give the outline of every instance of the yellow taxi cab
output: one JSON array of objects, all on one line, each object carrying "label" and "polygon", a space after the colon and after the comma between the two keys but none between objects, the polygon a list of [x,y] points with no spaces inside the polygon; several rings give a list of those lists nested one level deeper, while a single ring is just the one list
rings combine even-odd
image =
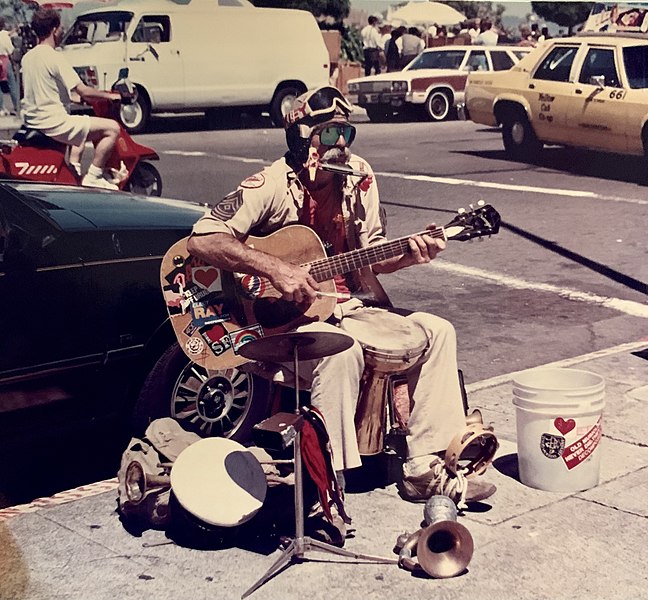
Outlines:
[{"label": "yellow taxi cab", "polygon": [[636,33],[598,33],[548,40],[540,45],[510,70],[505,72],[470,73],[465,93],[466,117],[477,123],[493,126],[501,124],[503,143],[507,154],[513,159],[534,160],[545,143],[587,148],[631,155],[648,155],[648,36]]}]

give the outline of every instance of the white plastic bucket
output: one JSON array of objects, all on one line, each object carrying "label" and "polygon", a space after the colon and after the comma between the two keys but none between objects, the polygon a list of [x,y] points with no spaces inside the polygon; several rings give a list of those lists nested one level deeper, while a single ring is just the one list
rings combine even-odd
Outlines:
[{"label": "white plastic bucket", "polygon": [[513,380],[513,403],[516,408],[516,416],[519,474],[521,482],[531,487],[549,491],[580,491],[598,485],[600,468],[600,441],[602,434],[602,415],[605,404],[605,382],[601,376],[584,370],[555,368],[536,368],[519,373]]}]

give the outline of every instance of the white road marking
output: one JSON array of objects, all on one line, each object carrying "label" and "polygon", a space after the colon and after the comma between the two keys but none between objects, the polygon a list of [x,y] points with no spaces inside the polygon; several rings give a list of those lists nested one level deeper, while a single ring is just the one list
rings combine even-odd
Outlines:
[{"label": "white road marking", "polygon": [[428,264],[428,267],[459,275],[488,281],[511,288],[552,293],[570,300],[594,304],[615,310],[635,317],[648,318],[648,305],[633,301],[599,295],[568,288],[564,288],[550,284],[532,282],[502,274],[491,272],[476,268],[448,262],[442,259],[438,259]]},{"label": "white road marking", "polygon": [[384,177],[396,178],[408,180],[435,183],[449,185],[469,186],[473,187],[512,191],[581,198],[586,198],[642,205],[648,205],[648,200],[632,198],[602,195],[595,192],[554,188],[543,188],[531,186],[509,184],[494,182],[477,181],[424,175],[411,175],[402,173],[382,172],[375,172],[375,174]]},{"label": "white road marking", "polygon": [[200,151],[192,151],[170,150],[162,151],[161,154],[174,155],[191,157],[202,156],[208,156],[208,153]]},{"label": "white road marking", "polygon": [[[394,172],[382,172],[376,171],[374,174],[382,177],[441,184],[446,185],[465,186],[490,189],[502,190],[579,198],[584,198],[641,205],[648,205],[648,200],[633,198],[613,196],[609,196],[588,191],[553,188],[544,188],[532,186],[510,184],[495,182],[490,182],[424,175],[416,175]],[[267,165],[272,162],[263,159],[249,158],[231,155],[220,155],[216,154],[215,158],[240,162]],[[192,156],[206,156],[206,153],[197,153],[170,150],[162,153],[169,154]]]},{"label": "white road marking", "polygon": [[[648,347],[648,340],[644,339],[639,341],[626,343],[616,346],[596,351],[586,354],[541,365],[542,368],[546,367],[551,368],[567,368],[585,362],[621,353],[626,353]],[[516,371],[510,373],[497,376],[470,384],[466,385],[466,391],[470,393],[485,389],[494,387],[512,381],[519,374],[524,371]]]}]

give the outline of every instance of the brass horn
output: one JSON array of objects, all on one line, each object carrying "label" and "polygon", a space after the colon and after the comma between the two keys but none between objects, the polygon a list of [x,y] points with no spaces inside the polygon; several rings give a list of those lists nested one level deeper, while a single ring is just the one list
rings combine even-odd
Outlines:
[{"label": "brass horn", "polygon": [[147,475],[141,463],[134,459],[127,467],[125,477],[125,487],[128,500],[135,505],[140,504],[150,492],[157,490],[163,490],[171,487],[169,475]]},{"label": "brass horn", "polygon": [[[425,526],[412,535],[404,534],[399,536],[395,547],[400,548],[399,555],[399,566],[411,571],[422,569],[429,575],[435,578],[447,578],[456,576],[464,571],[472,558],[474,547],[472,536],[466,527],[457,522],[457,509],[453,501],[448,496],[433,496],[426,503],[424,511]],[[414,550],[419,562],[413,559]]]}]

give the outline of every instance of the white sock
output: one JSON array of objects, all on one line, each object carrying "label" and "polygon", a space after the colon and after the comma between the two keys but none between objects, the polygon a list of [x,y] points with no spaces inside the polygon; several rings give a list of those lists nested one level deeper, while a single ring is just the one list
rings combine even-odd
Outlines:
[{"label": "white sock", "polygon": [[430,463],[439,458],[438,454],[430,454],[410,458],[403,464],[403,474],[406,476],[419,476],[427,473],[430,469]]},{"label": "white sock", "polygon": [[95,178],[99,178],[103,177],[103,169],[94,165],[95,164],[91,164],[88,170],[88,174],[94,176]]},{"label": "white sock", "polygon": [[70,162],[69,164],[70,166],[75,172],[77,176],[81,176],[81,164],[76,162]]}]

